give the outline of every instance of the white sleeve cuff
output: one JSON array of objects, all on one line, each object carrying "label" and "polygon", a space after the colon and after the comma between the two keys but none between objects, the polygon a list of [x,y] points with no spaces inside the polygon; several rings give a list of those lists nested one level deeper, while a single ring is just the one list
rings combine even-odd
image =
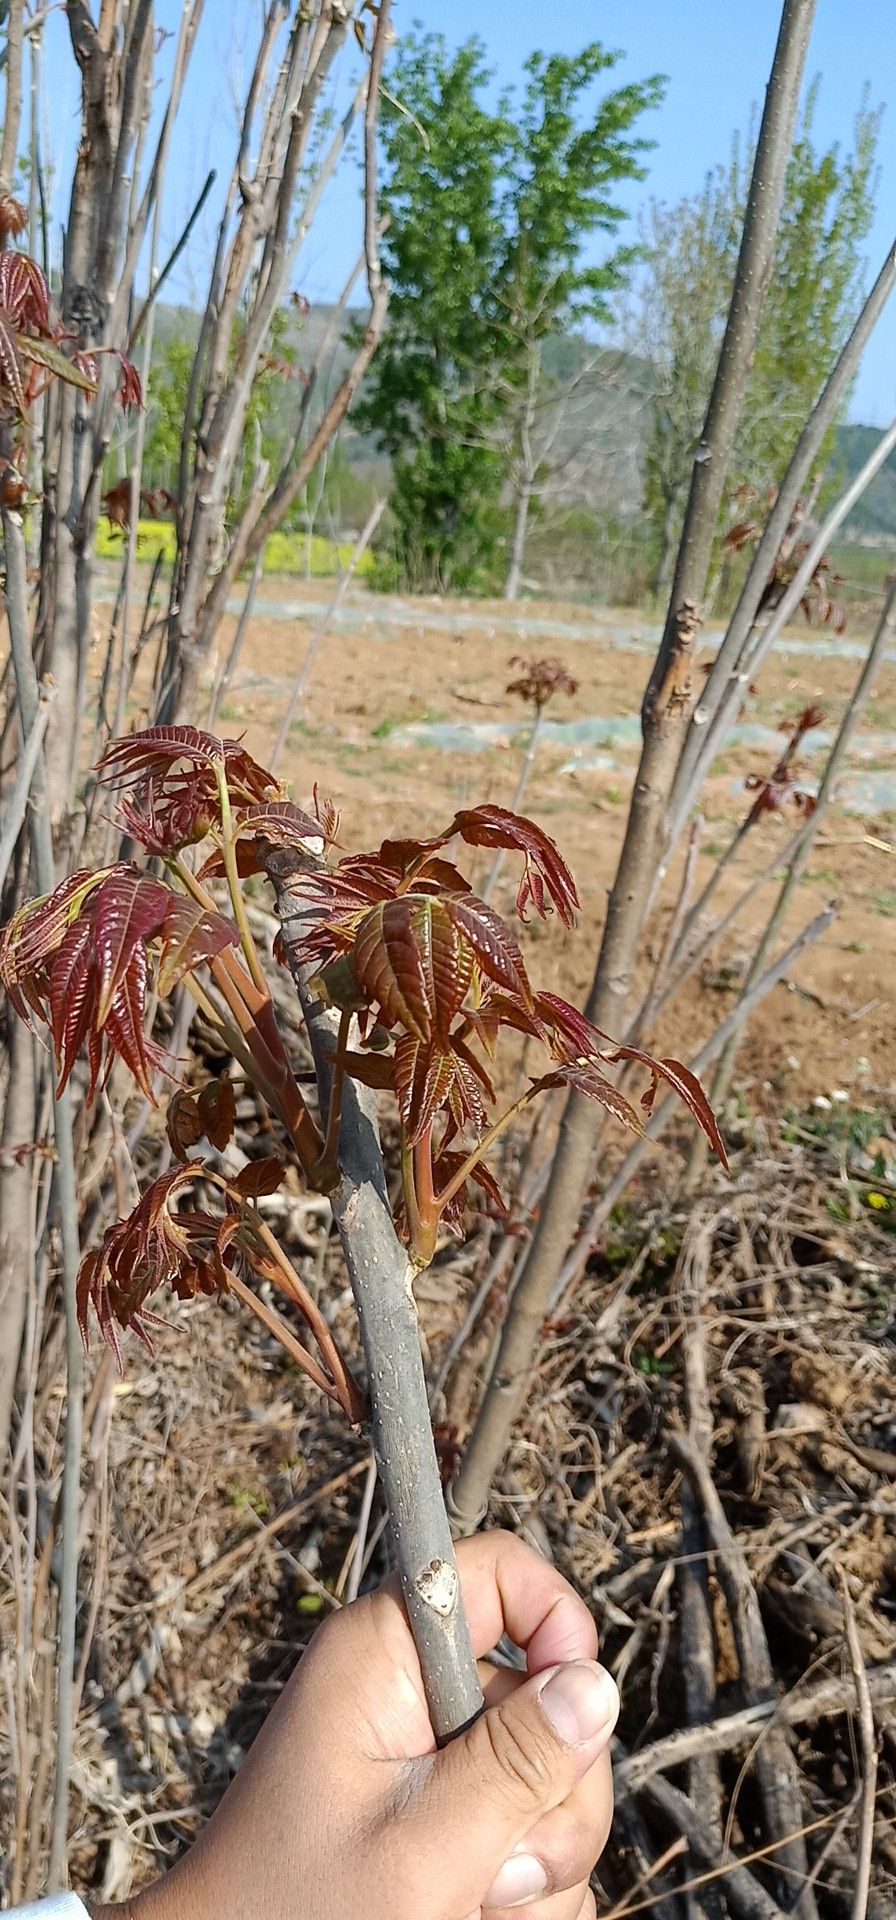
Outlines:
[{"label": "white sleeve cuff", "polygon": [[87,1909],[77,1895],[69,1890],[52,1894],[32,1903],[9,1910],[11,1914],[17,1916],[17,1920],[89,1920]]}]

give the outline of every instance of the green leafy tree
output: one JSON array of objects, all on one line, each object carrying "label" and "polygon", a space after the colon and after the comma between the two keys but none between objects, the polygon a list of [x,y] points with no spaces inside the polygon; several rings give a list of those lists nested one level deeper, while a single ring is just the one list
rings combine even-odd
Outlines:
[{"label": "green leafy tree", "polygon": [[506,521],[508,485],[513,505],[512,565],[518,577],[530,509],[545,456],[542,420],[553,433],[557,394],[547,388],[543,370],[543,345],[560,327],[594,318],[622,273],[627,255],[618,249],[600,264],[582,258],[587,240],[600,233],[615,233],[624,216],[611,197],[615,182],[641,174],[639,155],[646,143],[630,133],[635,119],[661,96],[658,79],[620,89],[595,104],[588,100],[596,80],[618,58],[593,42],[575,59],[535,53],[527,63],[523,96],[486,104],[491,75],[475,38],[452,53],[441,36],[410,36],[397,51],[382,121],[385,168],[384,203],[391,218],[382,253],[393,290],[389,323],[358,418],[376,433],[394,463],[392,506],[400,570],[412,586],[461,588],[493,581]]},{"label": "green leafy tree", "polygon": [[[298,355],[290,315],[279,309],[272,318],[267,349],[261,360],[247,406],[240,457],[236,463],[229,512],[238,511],[250,487],[255,465],[259,458],[275,469],[302,395],[297,372]],[[153,358],[147,396],[148,417],[143,469],[151,484],[177,489],[183,428],[190,378],[196,354],[196,332],[181,324],[172,328],[158,343]],[[235,361],[245,329],[236,322],[231,358]]]},{"label": "green leafy tree", "polygon": [[502,468],[495,443],[496,399],[488,374],[498,350],[501,318],[494,297],[504,249],[501,215],[502,178],[514,133],[503,101],[492,111],[479,99],[490,79],[480,42],[473,40],[451,53],[441,35],[410,36],[400,44],[380,118],[384,163],[383,201],[390,223],[382,247],[384,269],[392,288],[389,320],[357,418],[375,433],[393,463],[392,511],[399,568],[411,586],[464,588],[477,580],[495,541]]},{"label": "green leafy tree", "polygon": [[144,471],[150,484],[176,488],[190,373],[195,356],[195,340],[174,331],[166,340],[158,343],[153,357],[147,395],[147,425],[144,456]]},{"label": "green leafy tree", "polygon": [[[731,474],[729,494],[742,485],[759,486],[778,482],[824,379],[848,333],[860,303],[863,266],[862,245],[872,220],[879,117],[864,96],[855,120],[851,150],[843,155],[836,145],[820,151],[813,137],[818,82],[808,90],[788,167],[775,262]],[[655,589],[665,589],[677,543],[695,445],[701,431],[731,291],[752,160],[752,143],[735,140],[729,162],[709,174],[701,192],[670,208],[653,202],[641,229],[645,264],[625,330],[630,345],[650,365],[651,387],[644,464],[644,505],[656,535]]]},{"label": "green leafy tree", "polygon": [[652,144],[631,131],[646,109],[659,105],[665,84],[658,76],[614,90],[595,104],[590,98],[596,81],[620,58],[593,41],[574,57],[534,53],[526,63],[527,82],[515,123],[511,174],[506,188],[503,221],[509,239],[497,297],[506,314],[503,377],[506,392],[505,415],[509,426],[512,521],[510,560],[505,586],[507,597],[515,597],[520,581],[531,507],[543,481],[549,478],[552,454],[563,443],[564,401],[571,387],[546,371],[544,356],[549,339],[609,317],[608,294],[619,287],[634,254],[631,247],[616,247],[597,263],[586,257],[586,244],[599,234],[615,236],[626,215],[612,196],[619,182],[644,176],[640,155]]}]

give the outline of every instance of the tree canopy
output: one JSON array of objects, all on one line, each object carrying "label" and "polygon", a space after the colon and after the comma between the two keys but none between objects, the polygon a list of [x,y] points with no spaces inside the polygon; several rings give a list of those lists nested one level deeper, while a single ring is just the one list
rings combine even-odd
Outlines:
[{"label": "tree canopy", "polygon": [[[493,77],[478,39],[451,52],[440,35],[413,35],[399,45],[392,68],[383,119],[384,203],[390,223],[383,242],[384,265],[393,289],[389,325],[358,413],[394,461],[393,512],[400,570],[415,587],[468,587],[494,573],[506,525],[508,448],[518,455],[521,424],[539,391],[541,343],[560,328],[600,316],[631,255],[616,239],[625,215],[613,194],[618,182],[641,176],[648,142],[633,131],[641,115],[660,100],[663,82],[656,77],[595,97],[595,84],[620,58],[593,41],[576,57],[534,53],[526,63],[522,93],[491,98]],[[594,260],[592,241],[601,234],[610,242],[603,259]]]}]

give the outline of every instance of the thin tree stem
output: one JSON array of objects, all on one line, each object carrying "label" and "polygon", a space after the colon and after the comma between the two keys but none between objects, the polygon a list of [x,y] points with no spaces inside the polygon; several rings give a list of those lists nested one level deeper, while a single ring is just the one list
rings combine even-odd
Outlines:
[{"label": "thin tree stem", "polygon": [[268,761],[270,771],[275,772],[287,740],[296,710],[302,698],[319,650],[339,611],[352,578],[372,539],[387,504],[384,496],[375,502],[335,589],[333,596],[311,639],[301,668],[292,688],[284,710],[274,747]]},{"label": "thin tree stem", "polygon": [[[894,576],[866,658],[827,759],[813,810],[796,839],[776,902],[752,957],[742,991],[746,995],[759,975],[785,917],[806,865],[821,823],[831,803],[835,785],[860,718],[870,696],[887,648],[896,630],[896,580]],[[733,1073],[742,1032],[740,1025],[727,1044],[717,1066],[712,1089],[712,1103],[719,1106],[726,1097]],[[692,1192],[702,1174],[705,1158],[696,1139],[692,1146],[683,1182],[683,1192]]]},{"label": "thin tree stem", "polygon": [[[534,763],[542,731],[545,711],[544,704],[538,704],[536,708],[524,755],[520,767],[515,790],[510,810],[517,813],[521,808],[532,767]],[[484,886],[481,897],[488,903],[492,899],[505,859],[504,851],[499,850],[496,854]]]},{"label": "thin tree stem", "polygon": [[[73,1733],[73,1699],[78,1591],[78,1533],[83,1406],[84,1360],[76,1306],[76,1284],[80,1260],[77,1193],[70,1089],[54,1098],[55,1163],[54,1184],[60,1237],[66,1342],[66,1410],[62,1499],[62,1536],[57,1635],[58,1650],[56,1767],[48,1875],[51,1888],[65,1883],[69,1788]],[[4,508],[2,518],[6,560],[6,609],[23,737],[29,739],[39,719],[40,698],[28,623],[25,544],[21,515]],[[32,786],[31,838],[35,875],[40,893],[51,893],[55,883],[55,866],[42,756],[37,755]]]},{"label": "thin tree stem", "polygon": [[[482,1699],[464,1611],[432,1432],[413,1289],[414,1269],[395,1232],[384,1174],[374,1092],[347,1077],[344,1090],[339,1150],[340,1184],[330,1197],[357,1306],[372,1408],[372,1434],[406,1604],[420,1662],[434,1732],[439,1743],[448,1740],[481,1711]],[[322,1108],[326,1111],[330,1096],[333,1042],[339,1018],[315,997],[299,952],[308,906],[302,895],[302,877],[286,854],[274,851],[269,858],[269,875],[275,887],[284,948],[304,1011],[315,1061]]]},{"label": "thin tree stem", "polygon": [[[643,747],[586,1013],[603,1032],[624,1032],[637,952],[652,889],[667,805],[691,705],[690,672],[714,535],[770,276],[815,0],[785,0],[759,134],[731,302],[703,433],[695,456],[687,509],[663,635],[642,708]],[[454,1486],[455,1511],[461,1524],[474,1526],[506,1446],[530,1376],[533,1347],[591,1178],[601,1121],[591,1102],[573,1093],[567,1102],[551,1177],[537,1226],[513,1294],[486,1393]]]}]

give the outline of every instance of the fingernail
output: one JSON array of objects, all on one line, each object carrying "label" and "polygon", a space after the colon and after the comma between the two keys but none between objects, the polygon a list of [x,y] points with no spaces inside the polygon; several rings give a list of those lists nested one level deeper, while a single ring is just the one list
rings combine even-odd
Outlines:
[{"label": "fingernail", "polygon": [[581,1745],[593,1741],[605,1730],[609,1737],[620,1707],[618,1693],[611,1675],[600,1667],[578,1663],[570,1663],[558,1668],[542,1689],[539,1700],[542,1711],[559,1738],[571,1746]]},{"label": "fingernail", "polygon": [[547,1890],[547,1876],[541,1863],[535,1857],[525,1853],[519,1853],[512,1856],[506,1861],[495,1878],[483,1903],[484,1909],[507,1908],[521,1906],[543,1897]]}]

